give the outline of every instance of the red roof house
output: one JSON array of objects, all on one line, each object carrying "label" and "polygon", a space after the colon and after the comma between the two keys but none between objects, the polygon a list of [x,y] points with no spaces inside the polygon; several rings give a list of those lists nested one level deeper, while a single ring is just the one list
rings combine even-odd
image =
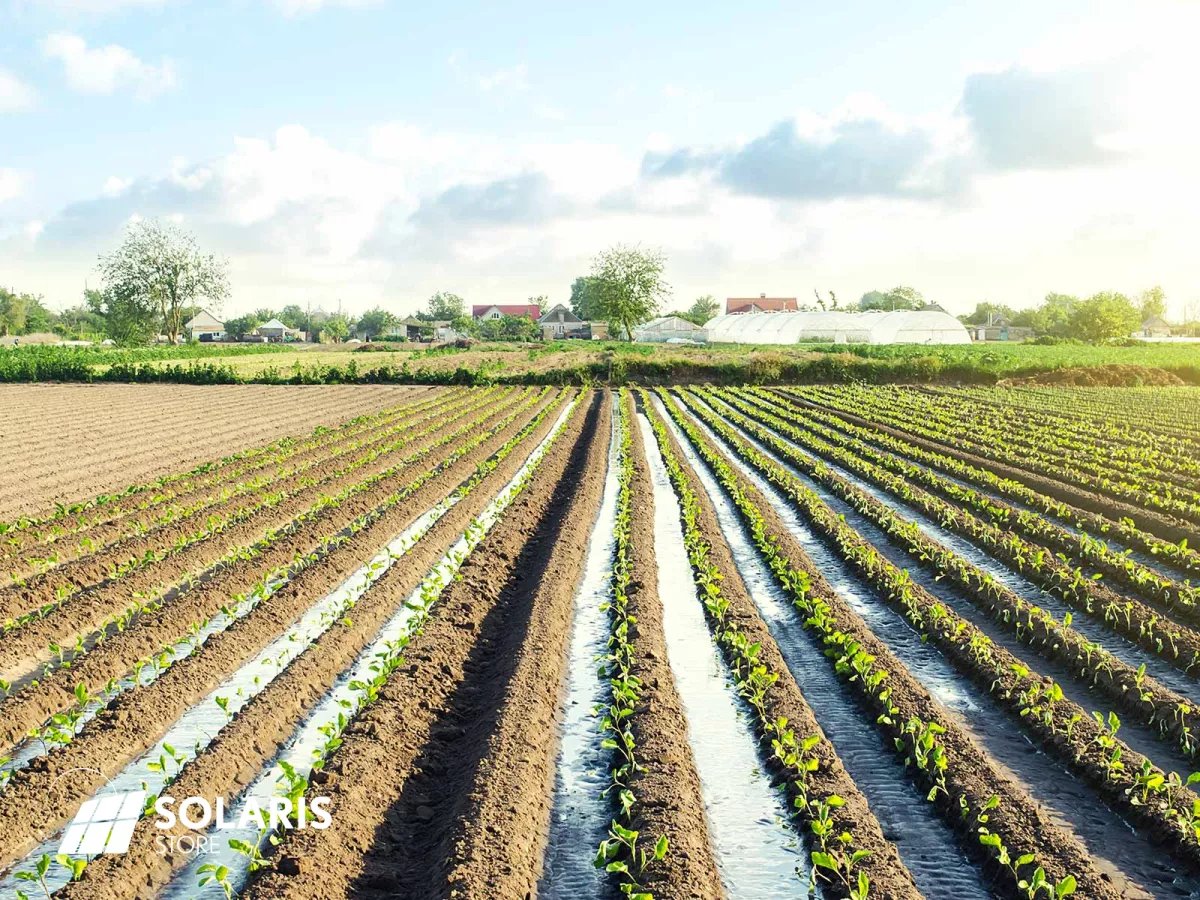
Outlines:
[{"label": "red roof house", "polygon": [[542,314],[538,304],[501,304],[497,305],[472,305],[472,316],[475,320],[492,319],[499,319],[505,316],[525,317],[535,321],[539,320]]},{"label": "red roof house", "polygon": [[726,305],[726,314],[737,314],[765,312],[798,311],[798,298],[769,298],[763,293],[757,298],[727,298]]}]

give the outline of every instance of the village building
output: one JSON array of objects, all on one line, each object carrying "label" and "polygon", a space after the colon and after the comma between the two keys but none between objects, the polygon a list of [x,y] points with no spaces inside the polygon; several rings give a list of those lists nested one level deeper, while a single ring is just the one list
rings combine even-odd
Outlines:
[{"label": "village building", "polygon": [[197,315],[183,325],[183,329],[189,339],[200,341],[221,341],[225,339],[225,324],[203,308]]},{"label": "village building", "polygon": [[757,313],[793,311],[798,311],[798,301],[796,297],[784,298],[768,298],[764,293],[756,298],[726,298],[726,315],[735,315]]},{"label": "village building", "polygon": [[542,314],[540,308],[537,304],[484,304],[472,306],[472,316],[475,321],[490,320],[497,320],[507,316],[528,318],[536,322],[540,319]]},{"label": "village building", "polygon": [[1169,324],[1160,316],[1155,315],[1148,318],[1142,323],[1141,330],[1142,337],[1172,337],[1172,330]]},{"label": "village building", "polygon": [[569,336],[582,337],[587,330],[588,323],[563,304],[557,304],[541,316],[538,321],[543,339],[547,340],[562,339]]}]

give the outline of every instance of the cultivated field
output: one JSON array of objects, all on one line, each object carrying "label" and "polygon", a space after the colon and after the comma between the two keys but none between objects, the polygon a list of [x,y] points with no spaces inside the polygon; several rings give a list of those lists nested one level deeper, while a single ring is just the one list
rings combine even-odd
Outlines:
[{"label": "cultivated field", "polygon": [[[124,898],[719,898],[1128,898],[1200,897],[1200,652],[1200,390],[815,386],[604,390],[502,386],[278,389],[308,417],[247,430],[189,429],[176,404],[146,456],[91,480],[71,461],[70,502],[0,522],[0,727],[0,897]],[[72,818],[119,792],[146,792],[127,853],[69,854]],[[232,820],[197,854],[182,821],[158,830],[153,798],[226,798]],[[328,797],[328,828],[238,824],[238,808]],[[30,464],[44,461],[52,422],[19,421]],[[126,387],[125,402],[140,410],[182,387]],[[201,398],[248,395],[249,388],[195,388]],[[98,388],[23,388],[26,397]],[[100,447],[127,442],[114,426]]]}]

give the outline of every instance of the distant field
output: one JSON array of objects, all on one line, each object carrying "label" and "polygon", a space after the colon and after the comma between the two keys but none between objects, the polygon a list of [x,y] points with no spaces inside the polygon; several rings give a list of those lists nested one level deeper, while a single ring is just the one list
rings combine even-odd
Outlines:
[{"label": "distant field", "polygon": [[209,345],[199,348],[85,349],[42,347],[0,352],[0,381],[159,381],[212,384],[257,383],[353,383],[358,382],[486,384],[491,383],[585,384],[600,383],[804,383],[849,381],[986,383],[1083,367],[1122,367],[1106,375],[1107,383],[1137,384],[1200,383],[1200,344],[1123,346],[1000,344],[953,346],[903,345],[725,345],[703,346],[636,344],[613,342],[557,342],[548,344],[479,344],[468,349],[432,348],[401,344],[367,352],[364,345],[288,347],[273,345]]}]

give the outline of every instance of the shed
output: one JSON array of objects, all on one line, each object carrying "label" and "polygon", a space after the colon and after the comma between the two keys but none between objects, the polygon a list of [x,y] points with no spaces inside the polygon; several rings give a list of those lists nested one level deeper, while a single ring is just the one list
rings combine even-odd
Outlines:
[{"label": "shed", "polygon": [[274,341],[281,341],[293,330],[289,328],[277,318],[274,318],[255,329],[255,333],[268,339]]},{"label": "shed", "polygon": [[206,310],[202,309],[190,320],[184,324],[183,328],[191,340],[223,340],[225,336],[225,327],[223,322],[218,319]]},{"label": "shed", "polygon": [[667,316],[653,319],[634,328],[634,341],[643,343],[666,342],[672,340],[702,342],[706,341],[706,330],[694,323],[676,316]]},{"label": "shed", "polygon": [[1141,326],[1142,336],[1149,337],[1170,337],[1172,334],[1172,330],[1169,324],[1160,316],[1155,315],[1146,319]]},{"label": "shed", "polygon": [[814,311],[782,312],[769,315],[724,315],[709,321],[705,328],[709,343],[780,344],[788,345],[804,342],[821,342],[855,344],[888,344],[907,343],[930,344],[968,344],[972,340],[964,325],[954,317],[944,312],[921,310],[845,312],[840,311],[818,312]]}]

